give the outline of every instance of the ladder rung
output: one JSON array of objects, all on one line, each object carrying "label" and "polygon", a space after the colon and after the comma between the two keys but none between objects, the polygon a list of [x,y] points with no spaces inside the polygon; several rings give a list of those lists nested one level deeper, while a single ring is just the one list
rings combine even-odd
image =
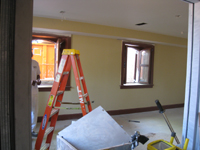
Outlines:
[{"label": "ladder rung", "polygon": [[[62,102],[58,100],[58,102],[60,102],[62,104],[66,104],[79,105],[81,103],[79,102]],[[94,101],[90,101],[92,102],[84,102],[84,104],[88,104],[87,105],[91,103],[94,103]],[[53,107],[56,108],[61,108],[59,107]]]},{"label": "ladder rung", "polygon": [[46,136],[54,130],[54,127],[48,127],[46,131],[45,132],[44,136]]},{"label": "ladder rung", "polygon": [[87,93],[83,95],[84,98],[88,96],[88,93]]},{"label": "ladder rung", "polygon": [[41,148],[40,150],[47,150],[45,149],[49,148],[50,144],[49,143],[45,143]]},{"label": "ladder rung", "polygon": [[64,91],[58,91],[57,93],[57,97],[58,96],[64,93]]},{"label": "ladder rung", "polygon": [[72,109],[77,110],[82,108],[77,108],[65,107],[56,107],[54,108],[63,109]]},{"label": "ladder rung", "polygon": [[69,70],[68,72],[63,72],[63,75],[69,74]]},{"label": "ladder rung", "polygon": [[56,114],[56,113],[60,110],[56,109],[53,108],[51,112],[50,117],[51,117]]},{"label": "ladder rung", "polygon": [[80,105],[80,102],[62,102],[58,100],[58,102],[60,102],[62,104],[69,104],[76,105]]}]

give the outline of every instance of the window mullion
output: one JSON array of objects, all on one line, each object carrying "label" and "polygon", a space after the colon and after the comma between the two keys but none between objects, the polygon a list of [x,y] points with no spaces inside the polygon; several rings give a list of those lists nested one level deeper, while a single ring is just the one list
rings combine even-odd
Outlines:
[{"label": "window mullion", "polygon": [[61,42],[60,38],[58,38],[55,46],[55,59],[54,63],[55,67],[54,76],[55,78],[58,68],[59,60],[60,50],[59,52],[60,46],[60,40]]},{"label": "window mullion", "polygon": [[126,45],[123,51],[123,83],[125,84],[126,83],[127,69],[127,48],[128,48]]},{"label": "window mullion", "polygon": [[142,51],[139,51],[139,55],[138,68],[137,66],[138,70],[138,78],[137,82],[140,83],[142,83],[140,81],[141,67],[141,57]]},{"label": "window mullion", "polygon": [[135,54],[135,66],[134,77],[135,83],[136,81],[137,70],[137,66],[138,54]]}]

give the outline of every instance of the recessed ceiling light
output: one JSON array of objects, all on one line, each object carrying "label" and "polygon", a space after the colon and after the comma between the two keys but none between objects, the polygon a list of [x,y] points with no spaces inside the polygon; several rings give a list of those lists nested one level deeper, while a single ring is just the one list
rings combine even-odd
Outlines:
[{"label": "recessed ceiling light", "polygon": [[141,23],[135,24],[138,26],[146,25],[148,23],[143,22]]},{"label": "recessed ceiling light", "polygon": [[65,11],[60,11],[61,14],[65,13]]},{"label": "recessed ceiling light", "polygon": [[180,17],[182,16],[180,15],[175,15],[175,17],[179,18]]}]

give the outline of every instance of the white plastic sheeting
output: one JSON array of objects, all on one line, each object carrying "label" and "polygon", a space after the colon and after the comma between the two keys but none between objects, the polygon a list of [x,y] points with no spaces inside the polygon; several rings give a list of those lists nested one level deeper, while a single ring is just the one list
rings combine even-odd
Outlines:
[{"label": "white plastic sheeting", "polygon": [[131,149],[131,138],[126,132],[109,114],[100,106],[95,109],[89,113],[78,120],[74,122],[69,126],[64,129],[57,134],[64,139],[76,148],[80,150],[93,150],[102,149],[115,146],[118,145],[124,145],[128,150]]},{"label": "white plastic sheeting", "polygon": [[199,111],[200,87],[200,2],[197,3],[193,3],[189,4],[189,18],[188,39],[188,43],[187,64],[186,85],[185,94],[184,115],[183,124],[182,143],[182,147],[185,141],[185,137],[189,139],[188,150],[199,150],[200,148],[199,143],[200,145],[199,138],[199,124],[198,126],[199,120],[198,115]]}]

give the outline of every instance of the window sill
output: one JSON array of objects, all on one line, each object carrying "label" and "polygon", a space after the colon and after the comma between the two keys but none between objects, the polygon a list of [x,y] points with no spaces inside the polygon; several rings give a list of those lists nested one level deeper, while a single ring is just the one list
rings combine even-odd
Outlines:
[{"label": "window sill", "polygon": [[[52,85],[40,85],[38,86],[39,92],[44,92],[51,91],[52,87]],[[72,86],[66,86],[65,91],[70,91],[71,87]]]},{"label": "window sill", "polygon": [[153,84],[142,84],[137,83],[133,84],[128,84],[120,85],[120,89],[127,89],[140,88],[152,88],[153,86]]}]

